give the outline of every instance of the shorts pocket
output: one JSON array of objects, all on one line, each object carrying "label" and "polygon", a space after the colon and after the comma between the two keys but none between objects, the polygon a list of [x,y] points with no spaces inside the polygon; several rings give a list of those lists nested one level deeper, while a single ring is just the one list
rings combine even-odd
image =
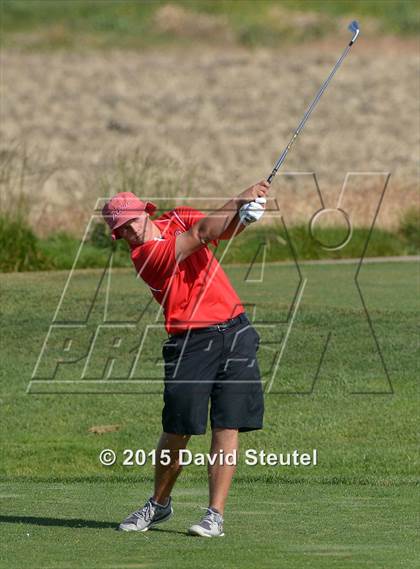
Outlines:
[{"label": "shorts pocket", "polygon": [[182,347],[182,338],[170,338],[165,341],[162,347],[162,355],[165,362],[170,361],[178,357],[181,351]]},{"label": "shorts pocket", "polygon": [[249,325],[236,333],[236,337],[232,346],[232,354],[239,355],[249,357],[253,357],[258,350],[260,341],[260,336],[252,325]]}]

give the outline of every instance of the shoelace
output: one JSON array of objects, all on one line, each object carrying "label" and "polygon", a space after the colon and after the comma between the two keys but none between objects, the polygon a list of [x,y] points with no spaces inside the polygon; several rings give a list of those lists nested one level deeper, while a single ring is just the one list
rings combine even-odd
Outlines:
[{"label": "shoelace", "polygon": [[205,507],[201,507],[201,509],[203,509],[207,511],[207,512],[203,517],[201,521],[201,523],[205,521],[209,522],[210,525],[216,525],[219,530],[222,527],[223,519],[221,515],[216,513],[216,512],[211,511],[209,508]]},{"label": "shoelace", "polygon": [[134,516],[138,518],[143,518],[146,522],[150,521],[152,516],[154,513],[154,509],[152,504],[149,500],[144,507],[140,510],[134,512]]}]

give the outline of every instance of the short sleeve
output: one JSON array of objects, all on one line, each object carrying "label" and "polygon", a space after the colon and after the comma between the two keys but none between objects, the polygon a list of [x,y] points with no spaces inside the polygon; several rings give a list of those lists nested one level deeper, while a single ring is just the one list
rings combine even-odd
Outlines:
[{"label": "short sleeve", "polygon": [[170,277],[178,271],[178,264],[176,260],[175,247],[176,236],[172,236],[164,239],[151,240],[132,250],[131,257],[136,269],[138,275],[148,284],[152,286],[163,281]]},{"label": "short sleeve", "polygon": [[191,227],[201,219],[205,217],[204,213],[191,207],[185,206],[179,206],[174,208],[173,212],[175,216],[178,220],[184,227],[187,231]]},{"label": "short sleeve", "polygon": [[[180,221],[184,226],[187,231],[196,223],[202,218],[206,217],[204,213],[191,207],[185,206],[179,206],[173,210],[175,215]],[[210,242],[217,247],[219,243],[219,239],[215,239]]]}]

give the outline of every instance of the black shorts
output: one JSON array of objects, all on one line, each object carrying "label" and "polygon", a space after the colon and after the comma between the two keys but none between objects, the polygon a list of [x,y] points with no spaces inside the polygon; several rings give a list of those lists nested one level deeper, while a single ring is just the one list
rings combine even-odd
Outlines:
[{"label": "black shorts", "polygon": [[232,327],[215,331],[191,330],[184,334],[170,337],[164,344],[162,351],[165,367],[164,407],[162,413],[163,432],[181,434],[205,434],[207,425],[209,404],[211,428],[224,428],[237,429],[242,432],[261,429],[263,425],[264,402],[259,368],[256,356],[259,346],[260,337],[249,321],[245,313],[237,317]]}]

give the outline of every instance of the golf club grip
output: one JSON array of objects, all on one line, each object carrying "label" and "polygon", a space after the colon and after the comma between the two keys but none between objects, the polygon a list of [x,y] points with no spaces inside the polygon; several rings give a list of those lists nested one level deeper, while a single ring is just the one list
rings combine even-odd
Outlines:
[{"label": "golf club grip", "polygon": [[274,178],[275,174],[274,172],[271,172],[269,176],[267,177],[267,181],[271,186],[272,179]]}]

